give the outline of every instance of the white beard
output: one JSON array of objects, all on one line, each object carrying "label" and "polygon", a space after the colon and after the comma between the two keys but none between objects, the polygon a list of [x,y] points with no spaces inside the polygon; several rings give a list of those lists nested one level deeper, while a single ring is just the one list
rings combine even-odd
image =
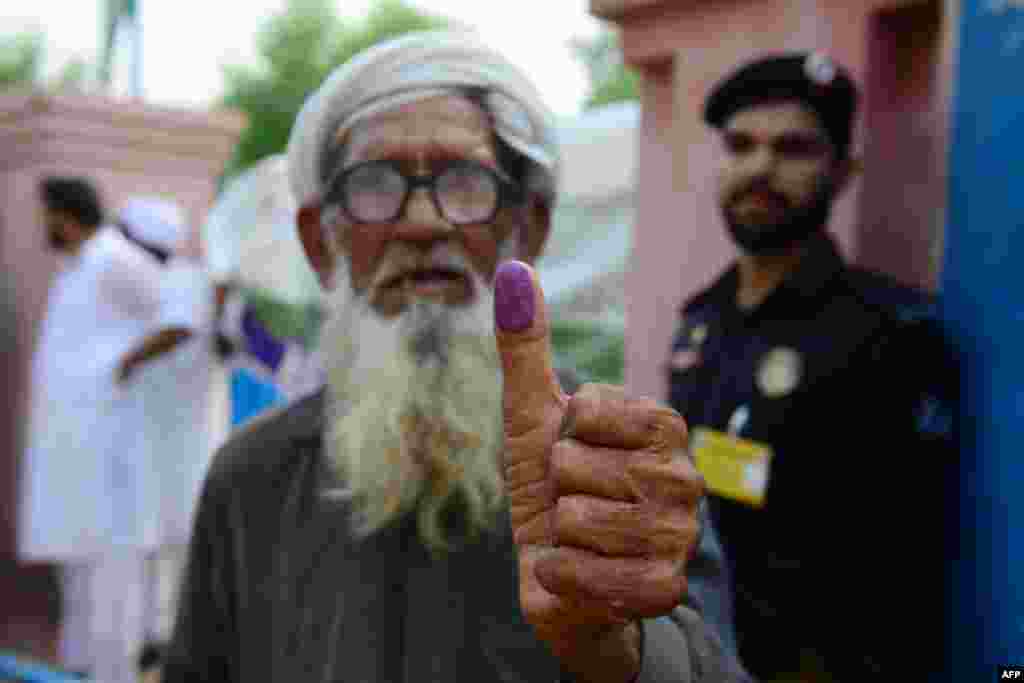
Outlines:
[{"label": "white beard", "polygon": [[415,510],[420,538],[428,548],[443,549],[451,544],[445,520],[448,504],[459,500],[459,529],[470,537],[493,527],[504,496],[500,459],[503,436],[500,363],[493,334],[493,295],[488,285],[473,272],[476,300],[468,307],[455,309],[435,302],[417,302],[392,320],[382,319],[368,304],[365,297],[353,294],[345,272],[336,272],[321,339],[328,370],[328,406],[325,445],[327,458],[352,494],[354,534],[364,538]]}]

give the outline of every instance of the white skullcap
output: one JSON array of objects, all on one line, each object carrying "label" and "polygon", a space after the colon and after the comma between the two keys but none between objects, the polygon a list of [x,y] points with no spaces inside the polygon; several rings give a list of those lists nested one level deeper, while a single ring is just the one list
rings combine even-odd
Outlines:
[{"label": "white skullcap", "polygon": [[178,205],[163,199],[154,197],[137,197],[129,200],[122,208],[117,219],[126,226],[133,236],[146,243],[153,245],[169,252],[175,252],[183,246],[188,236],[188,227],[182,210]]},{"label": "white skullcap", "polygon": [[307,99],[295,122],[288,148],[292,190],[300,206],[316,202],[322,197],[327,175],[335,169],[325,168],[324,158],[339,135],[366,117],[408,102],[465,88],[481,89],[485,92],[484,105],[495,119],[496,132],[505,143],[534,163],[529,187],[554,195],[557,189],[559,163],[553,116],[525,75],[500,54],[483,43],[475,33],[464,30],[448,31],[414,32],[367,49],[336,69],[316,92]]}]

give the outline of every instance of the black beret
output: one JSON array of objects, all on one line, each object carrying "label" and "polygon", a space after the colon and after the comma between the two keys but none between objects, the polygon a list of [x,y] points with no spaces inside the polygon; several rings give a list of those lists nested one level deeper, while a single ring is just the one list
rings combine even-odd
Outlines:
[{"label": "black beret", "polygon": [[821,52],[774,55],[744,65],[716,85],[706,101],[703,119],[712,127],[722,128],[733,114],[744,108],[771,101],[799,101],[816,113],[840,155],[845,156],[849,147],[858,97],[856,85],[844,69]]}]

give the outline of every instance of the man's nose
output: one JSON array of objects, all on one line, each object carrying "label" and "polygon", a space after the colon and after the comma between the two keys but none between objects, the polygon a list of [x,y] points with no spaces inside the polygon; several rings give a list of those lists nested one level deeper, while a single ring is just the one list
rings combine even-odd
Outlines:
[{"label": "man's nose", "polygon": [[410,242],[427,244],[451,238],[455,233],[455,229],[439,212],[426,188],[418,188],[411,193],[405,208],[404,215],[400,217],[395,226],[395,238]]},{"label": "man's nose", "polygon": [[759,145],[746,157],[745,169],[750,176],[755,177],[761,177],[770,176],[774,170],[776,165],[777,159],[773,149],[770,145]]}]

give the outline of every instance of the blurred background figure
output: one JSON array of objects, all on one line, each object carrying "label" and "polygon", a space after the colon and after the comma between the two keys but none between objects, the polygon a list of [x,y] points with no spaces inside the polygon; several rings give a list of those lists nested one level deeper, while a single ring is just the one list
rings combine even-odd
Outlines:
[{"label": "blurred background figure", "polygon": [[226,434],[226,416],[214,415],[215,394],[223,390],[216,384],[215,293],[207,269],[201,261],[186,252],[190,231],[179,205],[157,198],[134,198],[125,205],[120,214],[120,225],[126,233],[141,241],[161,263],[161,309],[150,333],[123,357],[118,373],[119,382],[128,384],[137,378],[146,391],[147,429],[152,429],[150,436],[153,486],[147,499],[151,503],[146,514],[155,517],[155,535],[147,546],[150,552],[147,561],[144,635],[152,651],[158,653],[172,626],[178,583],[186,556],[193,508],[210,457]]},{"label": "blurred background figure", "polygon": [[132,681],[142,621],[138,551],[148,520],[141,513],[149,494],[141,484],[149,478],[147,417],[139,387],[115,382],[121,357],[149,330],[160,309],[159,263],[112,225],[104,225],[100,197],[90,181],[80,178],[45,178],[39,186],[49,243],[64,259],[52,288],[32,371],[32,398],[20,517],[19,552],[22,560],[58,563],[61,569],[64,610],[60,654],[63,665],[113,683]]},{"label": "blurred background figure", "polygon": [[323,381],[323,369],[315,348],[320,316],[320,287],[303,254],[294,220],[296,205],[287,180],[287,161],[282,154],[265,158],[227,185],[209,214],[202,232],[211,275],[217,285],[220,304],[218,327],[221,348],[228,353],[231,394],[231,425],[237,426],[268,409],[285,404],[316,389]]}]

